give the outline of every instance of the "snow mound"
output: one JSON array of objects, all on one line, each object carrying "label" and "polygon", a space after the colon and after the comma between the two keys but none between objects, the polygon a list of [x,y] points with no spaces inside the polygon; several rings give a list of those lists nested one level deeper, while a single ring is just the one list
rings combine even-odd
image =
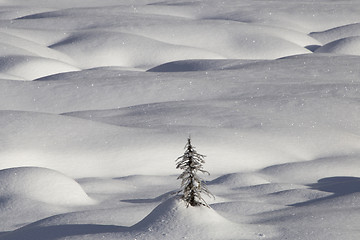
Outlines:
[{"label": "snow mound", "polygon": [[2,0],[0,2],[2,5],[1,9],[2,11],[0,17],[0,19],[4,20],[13,19],[19,18],[26,15],[39,13],[50,10],[48,8],[44,8],[38,7],[33,6],[29,8],[21,7],[15,7],[11,6],[11,3],[14,3],[14,1]]},{"label": "snow mound", "polygon": [[141,68],[152,67],[166,62],[183,59],[206,58],[204,59],[225,58],[219,54],[213,53],[209,51],[196,48],[170,44],[137,35],[117,32],[105,31],[90,31],[83,33],[77,33],[72,35],[66,39],[55,44],[50,47],[66,54],[70,56],[77,61],[80,66],[84,68],[89,68],[107,66],[113,66],[134,67]]},{"label": "snow mound", "polygon": [[352,23],[354,24],[350,24],[326,30],[326,31],[319,32],[315,32],[308,34],[312,37],[318,40],[324,44],[338,40],[344,38],[346,38],[360,35],[360,23]]},{"label": "snow mound", "polygon": [[[46,240],[63,238],[70,239],[122,239],[126,240],[141,239],[155,240],[160,239],[241,239],[258,239],[267,236],[274,236],[277,231],[272,228],[261,226],[257,227],[239,223],[232,222],[219,215],[215,210],[204,207],[186,207],[184,202],[176,198],[170,198],[159,205],[142,220],[136,224],[130,227],[96,224],[76,224],[76,222],[82,222],[82,219],[76,219],[83,213],[77,213],[60,215],[44,219],[2,236],[0,236],[0,239],[12,240],[23,239],[23,240],[36,238]],[[76,218],[75,223],[72,223],[71,215]],[[114,213],[108,212],[110,216]],[[90,217],[85,214],[85,218]]]},{"label": "snow mound", "polygon": [[[40,29],[16,28],[9,28],[5,29],[0,30],[3,34],[7,34],[7,38],[12,38],[12,40],[27,42],[26,44],[21,44],[20,46],[25,47],[31,49],[34,53],[34,51],[38,53],[43,51],[43,54],[53,54],[53,56],[61,57],[62,55],[63,60],[70,59],[65,55],[55,51],[47,47],[48,46],[60,41],[67,37],[69,33],[62,31],[57,31],[53,29],[46,30]],[[12,45],[19,46],[12,41],[11,40]]]},{"label": "snow mound", "polygon": [[256,238],[257,234],[251,230],[249,230],[249,226],[237,224],[230,221],[221,216],[212,209],[204,207],[189,207],[187,208],[184,202],[175,198],[170,198],[170,199],[162,203],[140,222],[132,227],[135,231],[140,231],[139,239],[158,239],[161,237],[168,236],[174,239],[188,238],[191,239],[239,239],[244,238],[249,239]]},{"label": "snow mound", "polygon": [[[0,45],[2,45],[1,53],[5,56],[18,55],[28,55],[41,57],[45,58],[49,58],[73,65],[74,63],[71,58],[70,58],[64,54],[54,50],[47,47],[45,43],[37,42],[39,39],[37,38],[49,38],[43,41],[48,41],[55,37],[57,39],[61,37],[64,38],[64,34],[60,35],[60,37],[58,33],[54,34],[50,31],[46,34],[43,33],[46,31],[36,31],[17,29],[18,30],[8,29],[2,29],[0,32]],[[24,52],[22,53],[15,49],[20,49]],[[8,49],[4,53],[4,49]]]},{"label": "snow mound", "polygon": [[310,53],[304,46],[320,44],[318,41],[304,34],[297,32],[280,28],[232,22],[209,20],[204,21],[175,23],[177,22],[163,23],[155,26],[148,26],[141,29],[138,34],[143,36],[172,44],[180,45],[202,49],[219,54],[228,59],[273,59],[286,56]]},{"label": "snow mound", "polygon": [[318,53],[333,53],[337,54],[354,55],[360,55],[360,36],[355,36],[353,37],[349,37],[337,40],[324,45],[324,46],[318,48],[315,52]]},{"label": "snow mound", "polygon": [[[331,194],[320,191],[306,188],[305,189],[305,185],[304,188],[292,189],[285,190],[272,193],[262,197],[268,203],[285,206],[286,205],[293,205],[298,203],[310,201],[326,197]],[[297,187],[299,186],[301,185],[297,185]]]},{"label": "snow mound", "polygon": [[296,162],[277,165],[271,166],[264,169],[260,172],[265,174],[274,180],[279,181],[290,181],[294,183],[305,183],[307,184],[315,182],[319,179],[324,177],[341,176],[358,176],[360,165],[359,159],[357,155],[353,156],[333,156],[320,158],[309,161]]},{"label": "snow mound", "polygon": [[0,198],[26,198],[50,204],[61,205],[86,205],[93,204],[96,202],[88,197],[79,184],[72,179],[56,171],[44,168],[34,167],[21,167],[17,168],[13,168],[0,170]]},{"label": "snow mound", "polygon": [[270,183],[261,177],[254,174],[248,173],[233,173],[231,174],[227,174],[219,177],[213,180],[208,183],[209,185],[218,184],[230,186],[233,188],[236,187],[248,186],[264,184]]},{"label": "snow mound", "polygon": [[32,56],[28,56],[24,55],[20,56],[8,56],[10,55],[0,58],[0,72],[17,77],[20,80],[33,80],[42,77],[59,73],[65,72],[76,71],[80,70],[80,69],[68,64],[54,59]]}]

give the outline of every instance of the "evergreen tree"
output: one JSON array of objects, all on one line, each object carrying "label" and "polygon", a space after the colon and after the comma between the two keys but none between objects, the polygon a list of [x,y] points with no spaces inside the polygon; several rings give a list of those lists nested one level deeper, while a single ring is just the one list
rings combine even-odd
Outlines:
[{"label": "evergreen tree", "polygon": [[187,204],[187,208],[189,205],[194,206],[199,206],[201,205],[209,207],[209,206],[200,194],[205,193],[206,195],[214,197],[207,187],[203,180],[196,175],[198,171],[209,174],[210,173],[202,169],[205,162],[205,155],[200,154],[196,152],[195,147],[192,146],[191,142],[191,138],[189,137],[185,146],[186,151],[183,155],[177,158],[176,163],[176,168],[183,170],[183,174],[179,175],[178,179],[182,179],[181,188],[179,192],[182,192],[182,198]]}]

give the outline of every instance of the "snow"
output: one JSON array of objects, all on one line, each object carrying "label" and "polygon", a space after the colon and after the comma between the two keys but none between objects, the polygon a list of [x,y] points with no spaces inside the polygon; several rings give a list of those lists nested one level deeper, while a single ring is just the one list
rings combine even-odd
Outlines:
[{"label": "snow", "polygon": [[8,74],[17,78],[20,80],[31,80],[57,73],[73,71],[77,71],[80,69],[65,63],[51,59],[47,58],[27,56],[8,56],[2,58],[0,62],[1,67],[0,68],[5,74]]},{"label": "snow", "polygon": [[[286,0],[264,1],[236,0],[216,1],[212,0],[170,1],[144,0],[139,1],[99,0],[0,0],[0,240],[111,239],[299,239],[303,240],[342,239],[358,239],[359,206],[360,110],[360,15],[360,5],[357,0],[335,1],[298,1]],[[204,177],[215,199],[205,197],[211,208],[188,208],[176,195],[180,185],[174,159],[183,154],[188,135],[198,152],[207,156],[204,168],[212,174]]]},{"label": "snow", "polygon": [[[97,202],[90,198],[76,181],[56,171],[44,168],[34,167],[19,167],[17,168],[11,168],[0,170],[0,187],[1,211],[2,223],[1,230],[17,226],[13,222],[36,220],[36,217],[43,217],[47,215],[60,212],[67,208],[71,209],[71,207],[93,205]],[[18,211],[23,208],[25,215]]]},{"label": "snow", "polygon": [[50,46],[51,48],[64,53],[73,58],[78,63],[81,68],[89,68],[107,66],[117,66],[137,68],[142,68],[146,69],[150,66],[154,66],[177,59],[199,58],[210,59],[215,58],[219,59],[223,58],[221,55],[193,47],[189,47],[173,45],[136,35],[131,34],[106,31],[92,31],[88,33],[73,34],[62,41]]},{"label": "snow", "polygon": [[360,24],[358,23],[351,23],[353,24],[349,24],[342,26],[337,27],[320,32],[314,32],[310,33],[310,35],[324,44],[335,41],[340,39],[349,37],[358,36],[360,32]]},{"label": "snow", "polygon": [[340,39],[326,44],[320,48],[316,49],[316,52],[323,53],[332,53],[348,55],[360,55],[359,48],[360,41],[360,37],[354,36],[353,37],[349,37]]},{"label": "snow", "polygon": [[93,202],[82,189],[78,183],[71,179],[53,170],[43,168],[31,167],[20,167],[18,168],[13,168],[2,170],[0,172],[1,185],[0,194],[4,198],[22,197],[43,202],[50,204],[58,204],[62,205],[73,204],[92,204]]}]

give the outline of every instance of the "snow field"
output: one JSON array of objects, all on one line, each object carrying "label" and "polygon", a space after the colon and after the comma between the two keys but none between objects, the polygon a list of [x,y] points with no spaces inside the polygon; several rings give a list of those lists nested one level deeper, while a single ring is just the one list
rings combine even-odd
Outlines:
[{"label": "snow field", "polygon": [[[358,239],[360,234],[358,229],[360,135],[359,126],[360,100],[359,3],[353,0],[343,1],[216,1],[107,1],[3,0],[0,4],[0,159],[0,240],[105,239],[338,239]],[[175,159],[182,154],[185,141],[190,133],[199,153],[207,155],[204,167],[213,175],[203,176],[216,199],[205,198],[212,208],[188,208],[174,196],[180,184],[176,179]]]}]

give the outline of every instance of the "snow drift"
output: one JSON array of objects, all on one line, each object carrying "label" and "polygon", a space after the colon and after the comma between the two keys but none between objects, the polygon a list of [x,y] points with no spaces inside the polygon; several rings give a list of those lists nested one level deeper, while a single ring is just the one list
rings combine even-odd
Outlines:
[{"label": "snow drift", "polygon": [[51,240],[67,236],[72,236],[71,239],[83,239],[87,237],[96,238],[102,237],[108,239],[132,239],[136,238],[145,239],[158,239],[167,238],[178,239],[182,238],[195,239],[203,238],[208,239],[255,239],[266,236],[263,231],[267,231],[270,229],[263,226],[262,232],[258,232],[260,229],[244,224],[240,224],[234,223],[217,214],[214,210],[204,207],[192,207],[186,208],[185,203],[176,198],[170,198],[159,205],[140,222],[130,227],[103,225],[81,224],[55,225],[50,225],[46,224],[46,220],[24,227],[12,233],[6,234],[2,237],[0,234],[0,239],[14,240],[17,239],[29,240],[35,237],[40,240]]},{"label": "snow drift", "polygon": [[319,41],[324,44],[335,41],[341,39],[350,37],[359,36],[360,34],[360,23],[351,23],[353,24],[349,24],[342,26],[340,26],[320,32],[314,32],[310,33],[310,37],[311,36]]},{"label": "snow drift", "polygon": [[76,60],[80,68],[90,68],[106,66],[117,66],[139,68],[145,69],[166,62],[182,59],[202,58],[207,59],[220,59],[225,58],[219,54],[197,48],[170,44],[143,37],[131,34],[106,31],[92,31],[89,32],[73,34],[66,39],[50,46],[51,48],[66,54]]},{"label": "snow drift", "polygon": [[[183,238],[181,237],[197,239],[199,238],[212,239],[230,239],[239,238],[256,239],[259,235],[263,235],[265,234],[255,232],[255,228],[245,225],[236,224],[224,218],[211,209],[204,207],[191,207],[187,208],[184,202],[175,198],[172,198],[160,204],[150,214],[137,224],[131,227],[133,230],[141,232],[136,235],[140,238],[155,239],[168,236],[172,238]],[[145,229],[148,233],[144,232]]]},{"label": "snow drift", "polygon": [[350,37],[344,38],[328,43],[321,47],[315,50],[317,51],[314,52],[323,53],[332,53],[348,55],[360,55],[360,36],[353,36],[355,37]]},{"label": "snow drift", "polygon": [[18,79],[19,80],[33,80],[42,77],[59,73],[66,72],[77,71],[81,69],[70,65],[56,60],[46,58],[30,56],[4,56],[0,61],[0,71],[1,71]]},{"label": "snow drift", "polygon": [[17,168],[13,168],[0,170],[0,198],[27,198],[49,204],[62,205],[83,205],[94,204],[95,202],[87,196],[79,184],[72,179],[56,171],[48,169],[35,167],[21,167]]}]

